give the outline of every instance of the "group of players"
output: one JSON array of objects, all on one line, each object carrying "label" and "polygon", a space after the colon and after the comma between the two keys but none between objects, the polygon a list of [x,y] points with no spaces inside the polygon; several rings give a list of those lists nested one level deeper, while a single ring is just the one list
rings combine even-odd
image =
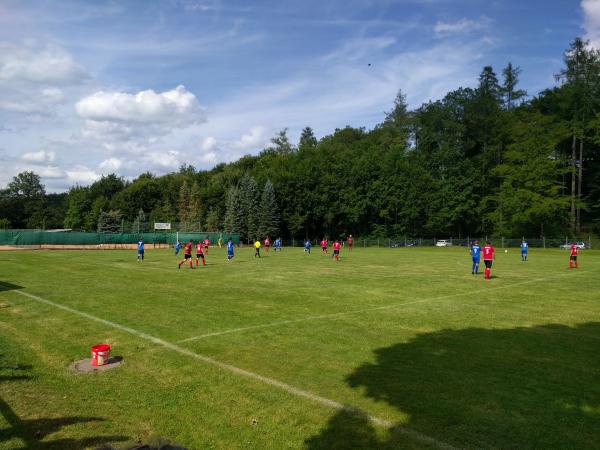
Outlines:
[{"label": "group of players", "polygon": [[[207,238],[197,241],[195,245],[196,251],[195,267],[199,266],[201,261],[203,266],[206,264],[205,257],[208,253],[211,241]],[[184,250],[183,259],[178,262],[178,269],[187,262],[192,270],[194,267],[192,255],[194,244],[191,239],[183,246]],[[255,250],[254,257],[260,258],[260,249],[264,246],[266,252],[269,252],[271,247],[271,239],[268,237],[262,242],[256,239],[253,245]],[[339,240],[335,240],[332,245],[333,251],[332,257],[335,261],[339,261],[340,250],[344,245]],[[227,244],[227,261],[229,262],[235,257],[233,241],[229,238]],[[138,261],[144,260],[144,245],[142,239],[138,243]],[[322,253],[328,254],[329,241],[325,237],[320,243],[322,249]],[[277,238],[274,242],[273,248],[275,252],[282,250],[282,238]],[[351,234],[346,241],[349,251],[352,251],[353,245],[353,238]],[[306,240],[304,250],[310,254],[311,248],[311,240]],[[181,249],[181,244],[178,240],[175,245],[175,255],[178,255]],[[219,239],[218,246],[222,245],[221,239]]]},{"label": "group of players", "polygon": [[[493,262],[495,259],[495,250],[488,239],[485,246],[482,249],[477,240],[470,243],[470,254],[472,258],[472,274],[477,275],[478,273],[481,255],[483,252],[483,259],[485,266],[484,276],[486,280],[491,278],[491,270]],[[577,259],[579,247],[575,243],[571,243],[570,248],[570,268],[579,268]],[[522,263],[527,261],[527,259],[529,246],[527,241],[523,240],[520,245]]]},{"label": "group of players", "polygon": [[[332,245],[333,252],[332,257],[335,261],[339,261],[340,250],[345,245],[338,240],[335,240]],[[321,254],[328,254],[329,242],[325,236],[320,242],[321,250]],[[304,244],[304,251],[309,254],[311,253],[312,242],[308,238]],[[352,252],[353,244],[353,238],[351,234],[347,239],[346,242],[348,246],[348,250]]]},{"label": "group of players", "polygon": [[[485,279],[490,279],[492,266],[495,259],[495,250],[488,239],[482,248],[476,240],[469,244],[469,250],[472,260],[472,275],[478,275],[482,253],[485,267],[484,275]],[[203,267],[206,263],[205,258],[209,251],[210,241],[208,236],[203,240],[196,241],[196,253],[195,266],[198,267],[201,260]],[[190,269],[194,268],[193,264],[192,253],[194,245],[191,239],[184,247],[184,258],[178,262],[179,270],[185,262],[189,262]],[[579,247],[573,242],[570,246],[570,268],[578,268],[578,253]],[[255,249],[255,257],[260,257],[260,249],[263,245],[268,253],[272,244],[268,236],[262,243],[257,238],[253,245]],[[344,244],[337,239],[332,244],[333,252],[332,256],[335,261],[339,261],[340,251]],[[527,241],[523,240],[520,246],[522,262],[527,261],[529,247]],[[227,243],[227,261],[231,262],[234,257],[234,247],[231,237]],[[137,247],[137,262],[144,261],[144,242],[140,240]],[[328,254],[329,242],[325,236],[320,242],[321,253]],[[274,252],[282,250],[282,238],[277,238],[274,242]],[[311,241],[307,239],[304,244],[304,251],[310,255],[312,245]],[[351,234],[346,241],[350,252],[353,247],[353,238]],[[182,245],[177,241],[175,245],[175,255],[179,254]],[[217,245],[222,246],[221,237]]]}]

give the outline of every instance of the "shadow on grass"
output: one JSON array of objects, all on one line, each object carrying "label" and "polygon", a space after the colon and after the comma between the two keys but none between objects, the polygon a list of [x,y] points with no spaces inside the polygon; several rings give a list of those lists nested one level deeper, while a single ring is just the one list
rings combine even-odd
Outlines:
[{"label": "shadow on grass", "polygon": [[7,282],[3,281],[0,281],[0,292],[5,291],[21,289],[24,287],[17,285]]},{"label": "shadow on grass", "polygon": [[10,427],[0,430],[0,443],[14,439],[20,439],[23,444],[23,449],[58,450],[80,449],[100,445],[104,443],[125,441],[129,438],[125,436],[97,436],[80,439],[60,439],[45,441],[46,437],[66,426],[81,423],[86,423],[100,421],[105,421],[101,418],[73,416],[74,417],[29,419],[24,420],[18,417],[9,404],[0,398],[0,412]]},{"label": "shadow on grass", "polygon": [[[64,439],[45,440],[45,438],[67,426],[82,423],[105,421],[101,418],[77,416],[54,418],[21,419],[4,399],[0,397],[0,413],[9,427],[0,429],[0,447],[3,447],[2,443],[17,439],[21,440],[22,449],[59,450],[82,449],[107,443],[127,441],[127,436],[97,436],[80,439]],[[7,361],[7,355],[0,354],[0,382],[9,382],[28,381],[35,378],[31,373],[33,366],[26,364],[17,364]]]},{"label": "shadow on grass", "polygon": [[[438,332],[417,335],[412,340],[375,351],[376,361],[362,365],[346,378],[350,387],[363,389],[366,396],[386,403],[408,415],[407,428],[457,447],[474,448],[597,448],[600,437],[600,324],[593,322],[571,327],[560,325],[547,325],[528,328],[443,330]],[[331,418],[320,434],[304,442],[309,449],[368,449],[418,447],[414,440],[392,431],[382,436],[365,417],[347,412],[339,412]]]}]

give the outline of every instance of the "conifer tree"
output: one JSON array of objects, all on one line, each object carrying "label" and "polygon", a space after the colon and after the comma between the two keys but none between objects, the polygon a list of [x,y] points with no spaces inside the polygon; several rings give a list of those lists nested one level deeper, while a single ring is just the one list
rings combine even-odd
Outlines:
[{"label": "conifer tree", "polygon": [[279,214],[273,185],[270,180],[267,180],[263,189],[260,202],[258,217],[258,232],[261,237],[273,236],[278,232],[279,218]]},{"label": "conifer tree", "polygon": [[180,224],[180,229],[186,232],[187,228],[187,224],[189,216],[189,212],[190,190],[187,180],[184,180],[181,186],[179,191],[178,208],[178,217]]}]

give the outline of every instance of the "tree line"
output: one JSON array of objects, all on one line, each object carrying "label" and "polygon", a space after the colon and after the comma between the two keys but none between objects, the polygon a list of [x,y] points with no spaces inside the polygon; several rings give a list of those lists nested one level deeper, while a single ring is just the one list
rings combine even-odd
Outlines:
[{"label": "tree line", "polygon": [[498,76],[490,65],[483,68],[476,88],[460,88],[410,111],[401,90],[383,121],[372,129],[344,127],[318,140],[310,127],[305,127],[297,144],[292,143],[283,129],[258,156],[245,156],[231,164],[220,164],[210,170],[197,170],[189,164],[177,171],[160,177],[147,172],[128,182],[113,173],[88,186],[74,186],[65,194],[46,194],[38,176],[30,172],[19,173],[0,194],[0,228],[62,228],[115,231],[119,222],[179,222],[184,229],[239,232],[243,238],[280,234],[285,237],[339,237],[349,234],[375,237],[496,235],[513,236],[558,236],[600,231],[600,53],[577,37],[564,53],[564,67],[556,76],[556,85],[530,97],[518,87],[521,69],[508,63]]}]

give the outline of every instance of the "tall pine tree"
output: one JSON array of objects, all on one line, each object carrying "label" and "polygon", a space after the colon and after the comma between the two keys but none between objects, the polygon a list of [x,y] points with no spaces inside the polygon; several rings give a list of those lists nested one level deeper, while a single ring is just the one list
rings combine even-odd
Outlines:
[{"label": "tall pine tree", "polygon": [[262,237],[273,236],[278,232],[279,220],[279,213],[277,205],[274,186],[269,179],[264,186],[260,201],[258,217],[258,234]]}]

